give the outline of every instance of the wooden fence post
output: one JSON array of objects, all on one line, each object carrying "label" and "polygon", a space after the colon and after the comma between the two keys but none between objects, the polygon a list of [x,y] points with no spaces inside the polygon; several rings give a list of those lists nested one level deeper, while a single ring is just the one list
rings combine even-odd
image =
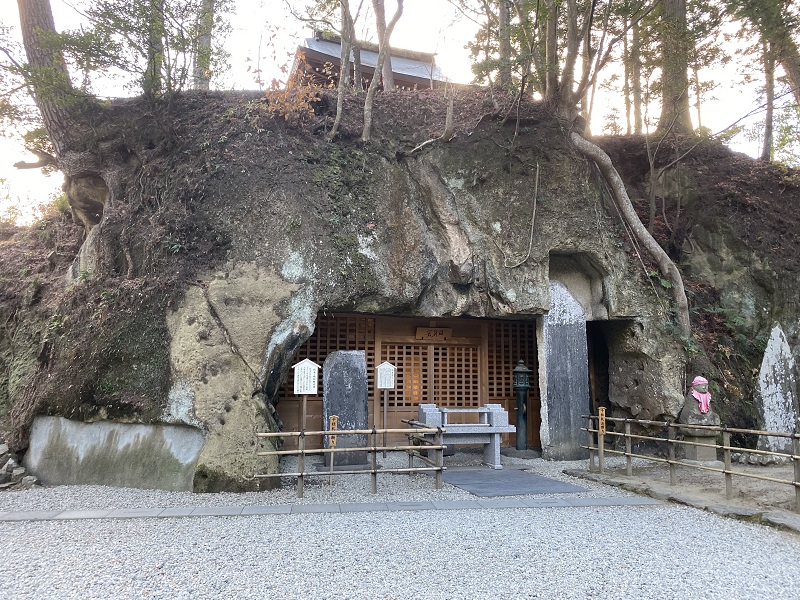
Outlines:
[{"label": "wooden fence post", "polygon": [[726,499],[730,500],[732,497],[732,485],[731,462],[731,451],[730,449],[731,437],[729,432],[723,430],[723,442],[724,450],[723,454],[724,458],[725,480],[725,491]]},{"label": "wooden fence post", "polygon": [[297,497],[303,499],[304,485],[305,457],[305,432],[302,430],[299,437],[298,444],[300,453],[298,459],[298,471],[299,473],[297,481]]},{"label": "wooden fence post", "polygon": [[676,434],[672,424],[667,422],[669,445],[668,452],[670,479],[670,485],[673,486],[677,484],[676,467],[676,452],[675,448],[676,438]]},{"label": "wooden fence post", "polygon": [[441,427],[438,427],[435,436],[435,445],[440,447],[434,451],[435,455],[435,465],[437,469],[435,472],[436,490],[441,490],[443,483],[443,451],[442,447],[443,437]]},{"label": "wooden fence post", "polygon": [[628,476],[632,476],[632,449],[631,428],[629,420],[626,418],[624,426],[625,441],[626,455],[626,473]]},{"label": "wooden fence post", "polygon": [[[377,494],[377,433],[375,428],[373,426],[372,433],[372,451],[371,464],[372,468],[371,479],[371,490],[372,494]],[[386,435],[384,432],[384,436]]]},{"label": "wooden fence post", "polygon": [[595,461],[596,457],[595,453],[594,440],[593,430],[592,429],[594,416],[587,416],[588,421],[587,428],[588,439],[589,461],[589,471],[591,472],[595,470]]},{"label": "wooden fence post", "polygon": [[800,433],[795,433],[792,442],[792,447],[794,467],[794,482],[796,503],[795,508],[796,512],[800,512]]}]

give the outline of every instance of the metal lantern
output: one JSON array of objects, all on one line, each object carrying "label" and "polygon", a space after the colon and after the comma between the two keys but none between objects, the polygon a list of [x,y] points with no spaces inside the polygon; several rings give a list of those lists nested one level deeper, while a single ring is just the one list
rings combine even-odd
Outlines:
[{"label": "metal lantern", "polygon": [[527,391],[530,387],[530,374],[532,371],[525,366],[523,360],[519,360],[518,365],[513,370],[513,387],[514,391],[519,391],[523,390]]},{"label": "metal lantern", "polygon": [[513,388],[515,392],[517,404],[516,425],[516,450],[527,450],[527,394],[530,387],[530,376],[531,370],[527,368],[521,359],[518,364],[513,370]]}]

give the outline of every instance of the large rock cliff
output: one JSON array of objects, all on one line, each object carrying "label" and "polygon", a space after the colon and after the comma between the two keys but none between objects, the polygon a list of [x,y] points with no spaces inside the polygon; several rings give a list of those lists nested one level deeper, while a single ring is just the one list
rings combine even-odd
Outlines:
[{"label": "large rock cliff", "polygon": [[[50,278],[38,317],[10,327],[5,307],[4,361],[13,376],[3,379],[3,425],[20,451],[36,413],[76,420],[185,425],[201,431],[205,440],[197,458],[194,485],[197,490],[248,489],[257,485],[253,473],[276,467],[254,453],[267,446],[253,434],[280,427],[274,403],[298,347],[311,335],[318,312],[339,311],[384,315],[537,319],[550,311],[554,280],[567,290],[583,319],[601,322],[608,347],[608,402],[615,415],[651,419],[676,417],[682,405],[687,352],[697,366],[704,348],[676,336],[668,291],[625,231],[597,171],[568,145],[568,125],[552,120],[540,106],[523,106],[518,120],[483,116],[483,90],[463,92],[456,100],[457,133],[453,141],[416,146],[437,135],[444,122],[446,101],[435,94],[411,93],[386,96],[377,105],[376,141],[366,145],[353,138],[354,121],[335,142],[324,141],[330,99],[316,98],[303,111],[252,95],[190,94],[175,98],[156,117],[146,105],[113,106],[97,120],[101,134],[125,140],[128,173],[122,192],[108,200],[59,286]],[[740,314],[755,337],[776,321],[783,323],[793,352],[798,353],[797,271],[784,277],[769,268],[768,259],[707,212],[692,241],[697,250],[683,267],[693,281],[720,291],[720,307]],[[543,367],[539,386],[547,407],[548,373]],[[71,203],[80,214],[80,186],[73,186]],[[347,114],[359,115],[358,98],[348,98]],[[64,266],[51,266],[47,273],[62,274]]]}]

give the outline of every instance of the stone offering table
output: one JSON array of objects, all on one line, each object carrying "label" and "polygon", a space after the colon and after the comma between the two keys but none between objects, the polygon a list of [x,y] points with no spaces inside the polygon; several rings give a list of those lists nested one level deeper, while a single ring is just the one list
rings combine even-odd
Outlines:
[{"label": "stone offering table", "polygon": [[[508,424],[508,414],[500,404],[488,404],[482,407],[454,409],[448,408],[440,408],[433,404],[419,404],[418,423],[425,427],[442,427],[444,431],[443,436],[443,443],[447,445],[474,444],[480,444],[484,445],[483,464],[495,469],[502,469],[500,458],[500,446],[502,433],[516,433],[516,427]],[[478,423],[448,423],[448,415],[459,414],[478,414]]]}]

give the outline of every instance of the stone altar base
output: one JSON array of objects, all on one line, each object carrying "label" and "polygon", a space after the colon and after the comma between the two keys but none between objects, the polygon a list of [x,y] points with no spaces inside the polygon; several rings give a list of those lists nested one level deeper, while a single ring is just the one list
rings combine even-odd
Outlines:
[{"label": "stone altar base", "polygon": [[[683,450],[684,458],[692,461],[705,462],[716,461],[717,457],[716,448],[710,448],[698,446],[681,444]],[[684,442],[703,444],[713,444],[715,441],[715,437],[704,436],[704,437],[684,435]]]}]

